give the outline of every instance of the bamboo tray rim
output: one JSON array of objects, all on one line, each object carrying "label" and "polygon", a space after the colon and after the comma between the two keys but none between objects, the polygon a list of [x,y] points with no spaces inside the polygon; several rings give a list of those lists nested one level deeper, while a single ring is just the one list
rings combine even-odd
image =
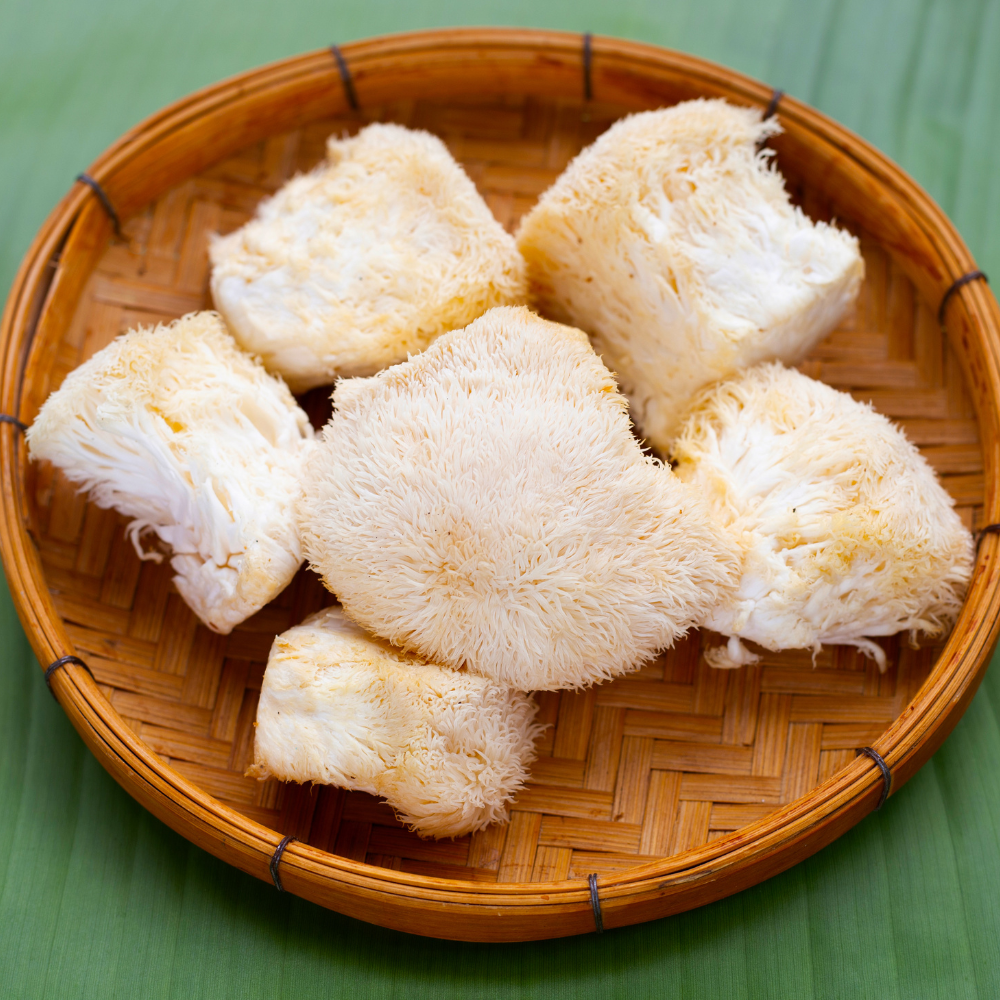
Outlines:
[{"label": "bamboo tray rim", "polygon": [[[712,875],[719,876],[749,859],[769,856],[806,837],[821,822],[840,814],[866,814],[882,790],[882,777],[872,761],[860,758],[800,798],[739,829],[702,846],[599,878],[603,901]],[[75,666],[59,670],[52,678],[53,691],[89,745],[114,774],[123,769],[148,786],[150,795],[174,799],[196,824],[238,842],[253,855],[252,871],[261,874],[281,835],[214,798],[157,757],[130,729],[85,670]],[[988,648],[996,641],[1000,578],[993,567],[1000,540],[986,535],[978,553],[974,577],[962,613],[929,677],[911,702],[874,744],[894,772],[894,790],[911,775],[907,767],[945,724],[949,730],[977,687],[988,658],[963,670],[959,647],[973,639]],[[293,870],[311,871],[402,896],[515,908],[543,898],[546,904],[589,902],[589,888],[578,880],[496,884],[412,874],[357,862],[293,841],[282,856],[284,881],[295,883]],[[52,262],[75,228],[99,212],[87,188],[74,184],[44,223],[16,275],[0,325],[3,359],[0,410],[19,416],[30,343],[45,310]],[[88,171],[115,198],[116,182],[138,153],[175,134],[210,110],[237,104],[250,95],[320,75],[339,87],[339,75],[326,49],[248,71],[184,97],[133,127],[96,159]],[[73,648],[63,623],[47,600],[33,601],[22,587],[21,571],[40,594],[47,586],[23,518],[25,453],[14,426],[0,434],[3,492],[0,541],[18,612],[41,663],[49,663]],[[582,36],[564,32],[511,29],[459,28],[391,35],[342,45],[363,102],[365,75],[384,58],[445,50],[474,58],[485,50],[523,60],[526,49],[549,59],[580,60]],[[872,146],[795,98],[784,96],[779,110],[783,120],[826,141],[906,202],[913,219],[933,240],[943,262],[943,282],[974,269],[975,263],[952,224],[917,184]],[[672,70],[729,90],[753,105],[766,106],[772,89],[700,59],[646,44],[596,36],[591,40],[595,73],[623,65]],[[997,329],[997,307],[991,293],[979,284],[966,287],[949,308],[962,309],[982,325]],[[1000,344],[995,336],[983,347],[983,374],[995,398],[1000,397]],[[1000,520],[994,477],[988,475],[985,507],[988,521]],[[982,441],[989,470],[996,468],[997,442]],[[116,203],[124,216],[138,208],[125,198]]]}]

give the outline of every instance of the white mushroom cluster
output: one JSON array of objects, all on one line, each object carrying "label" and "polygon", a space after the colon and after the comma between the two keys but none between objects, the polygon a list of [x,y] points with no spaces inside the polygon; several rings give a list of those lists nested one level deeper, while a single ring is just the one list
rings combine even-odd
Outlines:
[{"label": "white mushroom cluster", "polygon": [[885,652],[869,638],[907,631],[938,637],[956,619],[974,562],[972,540],[930,466],[900,430],[866,404],[798,372],[772,362],[751,368],[705,392],[694,406],[674,446],[677,474],[703,497],[731,537],[742,563],[739,584],[704,618],[703,625],[730,637],[728,645],[709,652],[714,666],[734,667],[757,659],[739,641],[749,639],[770,650],[801,648],[818,651],[822,643],[856,645],[885,668]]},{"label": "white mushroom cluster", "polygon": [[[50,460],[97,502],[132,517],[128,532],[143,559],[169,551],[178,591],[210,628],[226,633],[277,595],[306,558],[341,603],[276,636],[262,685],[251,776],[340,785],[382,797],[422,836],[452,837],[501,821],[527,775],[539,729],[529,691],[582,688],[632,671],[695,626],[711,628],[730,640],[707,654],[713,667],[737,667],[757,659],[744,641],[772,650],[847,643],[886,663],[875,638],[901,632],[939,637],[956,618],[971,575],[973,543],[931,468],[897,428],[866,405],[790,369],[853,307],[864,273],[856,238],[793,207],[763,141],[779,129],[756,111],[716,101],[694,101],[624,119],[580,154],[525,218],[514,243],[439,139],[394,125],[370,125],[353,138],[330,139],[326,163],[287,184],[239,231],[213,240],[211,286],[218,310],[124,335],[77,369],[47,401],[27,436],[32,457]],[[291,393],[336,381],[333,416],[317,439]],[[635,430],[674,466],[644,450]]]},{"label": "white mushroom cluster", "polygon": [[540,727],[533,723],[536,707],[529,696],[478,676],[435,666],[370,637],[334,607],[312,616],[275,639],[263,683],[257,715],[254,762],[247,773],[262,779],[332,784],[381,796],[395,809],[400,820],[429,836],[453,838],[506,819],[506,808],[526,779]]},{"label": "white mushroom cluster", "polygon": [[665,455],[691,401],[700,388],[745,366],[776,358],[795,365],[844,318],[856,299],[864,269],[856,238],[845,231],[812,220],[790,203],[783,180],[760,145],[780,129],[775,119],[762,120],[759,110],[734,106],[722,100],[694,100],[661,110],[631,115],[613,126],[574,160],[522,222],[516,239],[527,262],[532,296],[541,313],[589,332],[600,355],[620,379],[638,429],[654,448]]},{"label": "white mushroom cluster", "polygon": [[422,354],[370,378],[341,381],[334,395],[335,412],[307,466],[301,517],[305,554],[352,618],[401,647],[524,689],[572,688],[621,675],[670,645],[716,602],[734,581],[735,562],[699,499],[660,462],[642,452],[630,430],[626,402],[582,332],[540,319],[525,308],[500,308],[443,337]]},{"label": "white mushroom cluster", "polygon": [[159,561],[163,555],[155,548],[143,549],[143,536],[152,533],[169,549],[178,592],[208,627],[225,635],[283,591],[303,560],[294,510],[301,491],[301,461],[313,442],[313,428],[285,385],[239,348],[216,314],[195,312],[166,327],[141,328],[122,335],[67,376],[60,388],[49,397],[26,435],[31,457],[51,461],[100,507],[113,508],[132,518],[127,532],[141,558]]},{"label": "white mushroom cluster", "polygon": [[211,247],[213,298],[241,345],[261,357],[269,369],[282,375],[295,392],[332,382],[338,376],[369,375],[424,349],[436,336],[466,324],[493,306],[525,301],[524,264],[513,241],[496,220],[470,180],[438,137],[392,124],[372,124],[352,138],[329,139],[326,162],[310,173],[295,178],[259,207],[255,219],[231,235],[214,240]]}]

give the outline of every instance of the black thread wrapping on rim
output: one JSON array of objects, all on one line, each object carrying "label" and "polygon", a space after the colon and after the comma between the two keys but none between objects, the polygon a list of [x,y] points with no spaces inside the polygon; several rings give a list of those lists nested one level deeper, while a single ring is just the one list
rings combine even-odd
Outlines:
[{"label": "black thread wrapping on rim", "polygon": [[282,856],[288,844],[297,839],[291,835],[286,835],[278,844],[269,862],[269,868],[273,883],[279,892],[285,892],[280,876],[279,866]]},{"label": "black thread wrapping on rim", "polygon": [[[774,117],[777,113],[779,104],[785,93],[783,90],[775,88],[772,93],[770,100],[762,116],[762,122]],[[762,150],[767,141],[767,137],[762,137],[756,144],[755,148],[758,153]]]},{"label": "black thread wrapping on rim", "polygon": [[602,912],[597,883],[598,876],[595,872],[588,876],[588,880],[592,910],[593,910],[596,933],[602,934],[604,930]]},{"label": "black thread wrapping on rim", "polygon": [[1000,534],[1000,523],[992,523],[984,526],[977,530],[974,535],[976,552],[978,552],[980,545],[984,536],[988,534]]},{"label": "black thread wrapping on rim", "polygon": [[879,768],[882,774],[883,782],[883,789],[878,803],[875,808],[876,811],[880,810],[885,802],[890,791],[892,779],[891,772],[887,764],[881,755],[871,747],[862,747],[855,752],[858,756],[863,755],[868,756]]},{"label": "black thread wrapping on rim", "polygon": [[592,60],[593,56],[592,45],[592,33],[586,32],[583,36],[582,42],[583,46],[582,55],[583,81],[584,100],[590,102],[593,96],[592,79]]},{"label": "black thread wrapping on rim", "polygon": [[23,433],[27,430],[27,425],[14,416],[4,413],[0,413],[0,423],[6,423],[14,426],[15,428]]},{"label": "black thread wrapping on rim", "polygon": [[115,234],[120,239],[124,239],[121,228],[119,216],[106,193],[100,184],[92,177],[84,172],[77,175],[76,180],[85,184],[93,190],[112,222]]},{"label": "black thread wrapping on rim", "polygon": [[943,296],[940,303],[938,313],[938,320],[940,327],[944,326],[945,311],[951,297],[963,287],[973,281],[979,279],[988,282],[989,280],[986,274],[979,270],[973,270],[957,278],[946,291]]},{"label": "black thread wrapping on rim", "polygon": [[52,662],[46,669],[44,673],[44,679],[50,693],[55,698],[55,693],[52,687],[51,680],[53,674],[60,668],[70,663],[72,663],[82,667],[90,673],[90,669],[86,662],[74,655],[66,655]]},{"label": "black thread wrapping on rim", "polygon": [[330,49],[336,61],[343,86],[349,105],[353,111],[358,112],[360,108],[349,67],[337,44],[331,44]]},{"label": "black thread wrapping on rim", "polygon": [[763,115],[761,120],[767,120],[772,117],[777,113],[779,103],[786,93],[783,90],[774,88],[771,98]]}]

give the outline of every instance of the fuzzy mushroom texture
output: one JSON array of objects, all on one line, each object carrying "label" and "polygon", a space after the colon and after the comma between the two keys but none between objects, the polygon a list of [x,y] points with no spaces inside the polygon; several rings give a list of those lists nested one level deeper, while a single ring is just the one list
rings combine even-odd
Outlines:
[{"label": "fuzzy mushroom texture", "polygon": [[449,667],[467,669],[522,690],[573,688],[621,675],[670,645],[735,582],[736,561],[703,505],[657,459],[644,455],[630,430],[626,401],[582,332],[539,319],[526,308],[494,308],[465,329],[442,336],[426,352],[371,378],[340,381],[334,395],[334,413],[307,465],[300,520],[306,556],[354,620],[393,643]]},{"label": "fuzzy mushroom texture", "polygon": [[99,507],[113,508],[133,519],[127,530],[140,558],[161,561],[160,552],[143,550],[142,537],[151,531],[170,548],[177,590],[206,626],[223,635],[264,606],[287,585],[303,560],[295,516],[303,456],[314,443],[313,428],[285,385],[239,348],[216,313],[192,313],[167,326],[137,329],[122,335],[73,371],[47,400],[26,435],[31,458],[51,461]]},{"label": "fuzzy mushroom texture", "polygon": [[973,541],[931,467],[900,430],[869,405],[775,362],[756,366],[703,392],[673,447],[677,475],[700,492],[740,553],[742,571],[738,586],[706,616],[701,624],[730,637],[728,645],[708,652],[709,661],[716,667],[735,667],[758,659],[739,642],[745,638],[771,650],[798,648],[819,651],[821,643],[856,645],[885,669],[885,652],[869,638],[906,631],[938,637],[953,623],[962,603],[973,565]]},{"label": "fuzzy mushroom texture", "polygon": [[493,306],[525,302],[524,263],[510,235],[501,227],[467,175],[436,136],[391,124],[371,124],[351,139],[329,139],[326,162],[310,173],[296,177],[260,206],[254,219],[235,233],[213,240],[211,248],[213,300],[243,347],[260,356],[267,368],[282,375],[295,392],[331,382],[338,376],[370,375],[421,351],[438,335],[466,324]]},{"label": "fuzzy mushroom texture", "polygon": [[758,144],[781,129],[774,118],[762,122],[760,111],[701,98],[658,111],[635,114],[614,125],[574,160],[521,223],[516,240],[527,262],[531,298],[542,313],[591,333],[595,348],[619,379],[638,429],[653,447],[665,455],[697,390],[756,362],[778,359],[795,364],[848,314],[856,299],[865,268],[854,236],[825,223],[815,223],[790,203],[782,178]]},{"label": "fuzzy mushroom texture", "polygon": [[542,727],[534,723],[536,706],[529,696],[478,676],[426,663],[366,634],[337,608],[328,608],[274,639],[262,685],[255,730],[254,761],[246,774],[262,779],[330,784],[379,796],[392,806],[400,820],[423,836],[455,838],[507,819],[507,806],[525,781]]}]

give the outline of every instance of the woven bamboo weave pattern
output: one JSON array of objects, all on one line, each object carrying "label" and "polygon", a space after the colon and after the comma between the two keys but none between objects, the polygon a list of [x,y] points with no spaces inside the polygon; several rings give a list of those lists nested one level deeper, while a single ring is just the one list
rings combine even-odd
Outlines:
[{"label": "woven bamboo weave pattern", "polygon": [[[417,874],[491,882],[549,881],[619,871],[641,862],[685,851],[747,824],[804,794],[854,759],[855,748],[872,743],[902,711],[930,672],[937,650],[909,648],[904,638],[884,641],[890,664],[885,675],[850,647],[827,647],[814,661],[808,653],[764,654],[760,665],[738,671],[712,671],[700,651],[718,637],[695,633],[636,674],[583,692],[539,694],[540,720],[548,724],[529,783],[513,807],[510,824],[454,841],[423,841],[399,826],[388,807],[363,794],[256,781],[242,776],[251,756],[254,712],[272,637],[333,600],[305,568],[277,600],[225,638],[204,629],[172,588],[169,566],[140,562],[123,534],[124,519],[88,504],[49,467],[34,472],[34,528],[50,588],[78,654],[85,659],[108,699],[141,739],[172,767],[215,796],[273,829],[344,857]],[[360,118],[325,120],[256,145],[174,188],[124,225],[125,240],[112,242],[90,280],[37,402],[75,366],[132,325],[162,322],[211,305],[208,289],[207,237],[235,229],[290,176],[319,162],[328,134],[357,130]],[[969,528],[979,526],[984,485],[977,425],[961,372],[933,314],[886,252],[860,234],[868,274],[856,315],[814,351],[802,370],[873,405],[901,424],[939,472]],[[440,134],[466,168],[500,221],[510,230],[573,156],[622,113],[619,108],[532,99],[486,107],[412,102],[366,111],[366,119],[394,120]],[[327,415],[326,390],[316,390],[304,402],[317,426]],[[824,219],[826,210],[804,191],[794,193],[811,215]]]}]

